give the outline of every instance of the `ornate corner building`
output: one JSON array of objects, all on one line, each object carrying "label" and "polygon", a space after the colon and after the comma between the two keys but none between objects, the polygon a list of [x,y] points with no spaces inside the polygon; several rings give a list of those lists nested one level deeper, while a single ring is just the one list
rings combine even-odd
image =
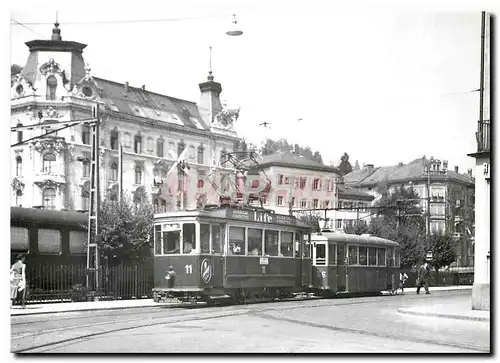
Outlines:
[{"label": "ornate corner building", "polygon": [[[92,107],[99,103],[101,124],[100,129],[99,158],[101,198],[117,199],[119,174],[119,150],[122,145],[122,190],[131,194],[137,199],[147,195],[156,206],[167,205],[167,198],[178,198],[177,192],[162,193],[158,186],[165,182],[166,173],[181,152],[187,149],[186,160],[189,164],[191,173],[202,179],[215,166],[220,166],[220,155],[233,150],[238,138],[233,126],[238,117],[238,110],[227,110],[222,107],[219,96],[223,89],[210,72],[206,81],[199,84],[201,95],[199,104],[147,91],[144,86],[138,88],[93,76],[83,57],[84,44],[72,41],[63,41],[56,22],[50,40],[34,40],[26,43],[30,53],[22,72],[11,78],[11,127],[19,127],[11,134],[11,205],[55,209],[89,210],[89,198],[91,142],[90,126],[83,123],[54,132],[72,121],[90,119],[92,115]],[[232,170],[222,170],[221,175]]]}]

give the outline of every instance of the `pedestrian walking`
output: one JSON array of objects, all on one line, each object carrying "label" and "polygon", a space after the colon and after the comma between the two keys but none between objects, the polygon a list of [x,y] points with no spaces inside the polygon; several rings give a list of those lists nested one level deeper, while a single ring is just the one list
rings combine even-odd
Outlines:
[{"label": "pedestrian walking", "polygon": [[430,267],[426,261],[422,266],[419,267],[417,274],[417,290],[416,292],[418,295],[422,286],[425,288],[426,294],[430,294],[428,286],[429,281],[430,277]]},{"label": "pedestrian walking", "polygon": [[25,255],[18,255],[15,262],[12,266],[10,272],[10,282],[11,302],[11,306],[17,301],[15,300],[20,300],[23,308],[25,308],[25,303],[26,295],[25,297],[26,289],[26,274]]},{"label": "pedestrian walking", "polygon": [[408,278],[408,276],[405,272],[401,272],[400,275],[400,279],[399,288],[401,289],[402,293],[403,295],[404,293],[404,287]]}]

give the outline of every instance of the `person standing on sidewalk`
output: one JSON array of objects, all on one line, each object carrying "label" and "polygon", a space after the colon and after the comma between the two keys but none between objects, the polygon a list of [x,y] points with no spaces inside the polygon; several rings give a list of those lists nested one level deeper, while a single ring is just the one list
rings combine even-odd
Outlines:
[{"label": "person standing on sidewalk", "polygon": [[419,267],[417,274],[417,289],[416,293],[419,294],[420,290],[421,287],[424,286],[426,293],[426,294],[430,294],[428,286],[429,281],[430,277],[430,268],[427,262],[427,260],[423,265]]},{"label": "person standing on sidewalk", "polygon": [[12,266],[10,272],[10,286],[12,306],[16,300],[20,297],[22,307],[25,308],[25,303],[26,281],[26,274],[25,255],[18,255],[16,261]]}]

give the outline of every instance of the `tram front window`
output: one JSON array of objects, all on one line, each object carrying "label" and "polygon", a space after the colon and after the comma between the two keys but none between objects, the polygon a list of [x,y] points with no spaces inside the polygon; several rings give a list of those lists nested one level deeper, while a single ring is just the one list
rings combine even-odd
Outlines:
[{"label": "tram front window", "polygon": [[280,255],[286,257],[293,257],[293,232],[281,232],[281,248]]},{"label": "tram front window", "polygon": [[228,255],[245,255],[245,228],[241,227],[229,227],[229,238]]},{"label": "tram front window", "polygon": [[270,230],[266,230],[265,233],[265,252],[264,250],[265,255],[272,256],[278,256],[278,231]]},{"label": "tram front window", "polygon": [[180,252],[180,230],[177,230],[173,231],[164,231],[163,234],[163,250],[164,254],[179,254]]},{"label": "tram front window", "polygon": [[183,224],[183,252],[184,254],[188,254],[193,253],[196,247],[196,241],[195,224],[193,223],[187,223]]},{"label": "tram front window", "polygon": [[221,227],[218,225],[212,225],[212,253],[220,253],[221,251]]},{"label": "tram front window", "polygon": [[262,230],[260,229],[255,229],[249,228],[248,231],[248,255],[262,255]]},{"label": "tram front window", "polygon": [[316,265],[326,265],[326,245],[324,244],[316,244]]}]

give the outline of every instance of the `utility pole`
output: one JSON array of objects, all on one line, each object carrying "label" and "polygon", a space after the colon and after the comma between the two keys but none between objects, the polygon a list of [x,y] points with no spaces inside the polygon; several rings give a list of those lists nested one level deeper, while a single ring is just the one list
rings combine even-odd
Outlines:
[{"label": "utility pole", "polygon": [[[92,117],[96,120],[91,129],[92,137],[91,166],[90,205],[88,223],[87,263],[87,273],[86,277],[87,289],[93,287],[98,295],[99,293],[99,245],[99,212],[100,200],[99,167],[99,131],[100,127],[99,110],[99,104],[95,104],[92,108]],[[91,273],[94,278],[91,278]],[[93,281],[93,286],[91,285]]]}]

